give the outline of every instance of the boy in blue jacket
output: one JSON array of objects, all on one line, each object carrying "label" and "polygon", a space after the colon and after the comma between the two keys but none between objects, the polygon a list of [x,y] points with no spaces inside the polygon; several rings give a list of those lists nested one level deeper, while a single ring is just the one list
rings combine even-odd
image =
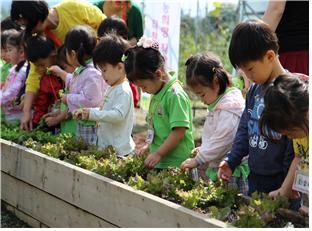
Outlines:
[{"label": "boy in blue jacket", "polygon": [[259,127],[259,120],[264,107],[264,103],[263,98],[266,87],[278,76],[287,72],[280,63],[278,57],[278,41],[275,33],[265,23],[260,20],[248,20],[237,25],[232,35],[229,50],[229,57],[232,64],[235,68],[240,68],[253,83],[247,94],[246,104],[236,135],[233,145],[231,150],[219,166],[218,177],[224,180],[228,180],[235,168],[240,164],[243,157],[249,155],[248,164],[250,168],[250,173],[248,179],[249,195],[255,191],[267,193],[280,187],[286,175],[291,162],[294,157],[294,153],[291,140],[272,130],[266,129],[270,137],[275,137],[274,141],[267,138],[261,134]]}]

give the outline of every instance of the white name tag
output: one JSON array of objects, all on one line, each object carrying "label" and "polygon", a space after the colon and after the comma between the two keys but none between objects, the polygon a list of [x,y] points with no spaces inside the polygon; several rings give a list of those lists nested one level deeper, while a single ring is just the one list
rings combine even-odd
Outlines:
[{"label": "white name tag", "polygon": [[147,136],[145,141],[147,144],[151,144],[153,142],[154,136],[154,130],[152,129],[148,129],[147,132]]},{"label": "white name tag", "polygon": [[297,170],[295,175],[295,179],[293,185],[293,190],[301,192],[307,194],[309,193],[309,178],[308,173],[305,173],[301,171]]}]

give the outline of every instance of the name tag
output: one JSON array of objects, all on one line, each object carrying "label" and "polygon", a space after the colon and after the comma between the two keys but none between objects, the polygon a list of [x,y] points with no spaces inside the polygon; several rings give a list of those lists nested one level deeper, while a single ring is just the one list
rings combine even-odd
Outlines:
[{"label": "name tag", "polygon": [[147,136],[145,140],[145,141],[147,144],[151,144],[153,142],[154,136],[154,130],[152,129],[148,129],[147,132]]},{"label": "name tag", "polygon": [[305,173],[299,170],[297,170],[295,175],[295,179],[293,185],[293,190],[298,191],[303,193],[308,194],[309,190],[309,178],[308,173]]}]

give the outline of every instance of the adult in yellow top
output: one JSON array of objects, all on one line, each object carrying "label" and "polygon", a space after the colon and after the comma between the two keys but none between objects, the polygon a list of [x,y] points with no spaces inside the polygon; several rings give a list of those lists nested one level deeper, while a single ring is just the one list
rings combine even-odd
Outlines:
[{"label": "adult in yellow top", "polygon": [[[97,7],[86,1],[72,0],[65,0],[49,10],[47,2],[40,0],[34,1],[12,1],[11,10],[11,18],[20,24],[26,26],[26,34],[40,33],[44,33],[54,41],[57,46],[60,46],[63,42],[68,31],[73,27],[77,25],[89,25],[96,32],[100,24],[106,17]],[[39,89],[41,75],[38,71],[35,65],[31,63],[31,65],[28,77],[26,81],[26,93],[24,98],[23,115],[21,122],[21,129],[30,130],[32,129],[31,110],[33,102]]]}]

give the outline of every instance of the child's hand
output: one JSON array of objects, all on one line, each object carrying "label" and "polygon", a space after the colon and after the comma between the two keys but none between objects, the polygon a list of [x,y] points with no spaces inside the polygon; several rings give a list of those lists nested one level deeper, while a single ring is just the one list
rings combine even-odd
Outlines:
[{"label": "child's hand", "polygon": [[200,147],[197,147],[193,149],[191,153],[191,158],[193,158],[198,154],[199,150]]},{"label": "child's hand", "polygon": [[231,169],[226,161],[222,161],[219,166],[218,174],[218,178],[223,180],[228,181],[232,174],[232,170]]},{"label": "child's hand", "polygon": [[188,158],[188,159],[183,162],[182,161],[181,167],[180,165],[181,170],[184,170],[189,171],[187,170],[192,169],[198,166],[198,162],[194,159],[196,158]]},{"label": "child's hand", "polygon": [[54,65],[50,67],[49,66],[48,71],[51,71],[53,75],[55,75],[61,78],[62,78],[62,79],[64,82],[67,74],[67,73],[58,66],[56,65]]},{"label": "child's hand", "polygon": [[50,112],[42,116],[44,117],[42,118],[53,117],[57,116],[60,112],[60,111],[56,111],[54,112]]},{"label": "child's hand", "polygon": [[147,156],[149,152],[149,145],[146,143],[145,142],[142,146],[138,147],[138,151],[136,152],[138,156]]},{"label": "child's hand", "polygon": [[155,165],[157,165],[161,159],[162,158],[159,154],[155,153],[153,153],[149,155],[148,156],[145,160],[144,163],[145,167],[151,169],[155,167]]},{"label": "child's hand", "polygon": [[51,127],[56,125],[60,123],[60,122],[57,116],[49,116],[51,117],[47,117],[45,118],[45,122],[49,128],[50,127]]},{"label": "child's hand", "polygon": [[89,114],[90,110],[87,108],[84,108],[76,110],[73,112],[73,115],[74,119],[87,120],[89,119]]},{"label": "child's hand", "polygon": [[309,207],[302,205],[299,209],[299,213],[304,216],[309,216]]}]

